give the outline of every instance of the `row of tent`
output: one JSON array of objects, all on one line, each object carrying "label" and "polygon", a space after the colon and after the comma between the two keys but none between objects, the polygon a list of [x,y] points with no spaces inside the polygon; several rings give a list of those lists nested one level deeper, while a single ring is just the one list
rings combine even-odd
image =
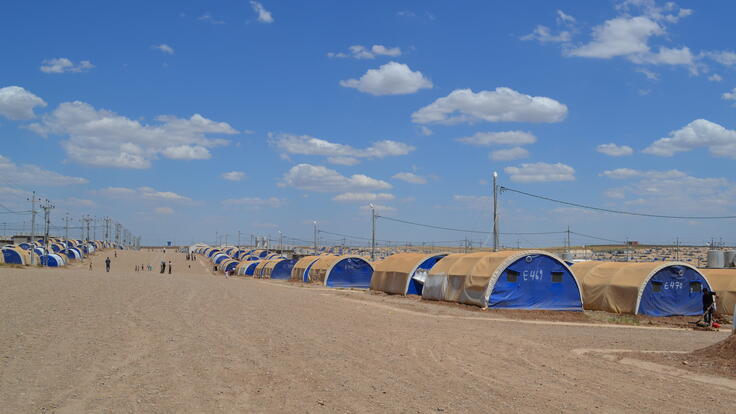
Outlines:
[{"label": "row of tent", "polygon": [[[592,310],[653,316],[702,315],[702,290],[707,289],[717,291],[719,312],[731,314],[736,304],[736,270],[718,269],[718,274],[713,270],[700,270],[685,262],[650,262],[644,263],[591,261],[572,264],[544,251],[514,251],[443,254],[399,253],[373,263],[357,256],[306,256],[296,260],[281,257],[248,259],[261,254],[250,251],[240,255],[248,260],[225,257],[219,262],[240,275],[298,281],[308,283],[319,283],[329,287],[364,288],[400,295],[420,295],[423,299],[461,303],[486,308],[547,310]],[[219,249],[203,248],[202,252],[211,258],[223,253]]]},{"label": "row of tent", "polygon": [[26,265],[30,265],[32,256],[35,256],[33,261],[41,266],[54,267],[61,267],[73,261],[82,259],[100,249],[114,246],[110,243],[101,241],[63,240],[53,238],[49,240],[48,251],[44,245],[43,240],[39,240],[35,242],[20,243],[16,245],[7,245],[2,247],[2,256],[0,256],[0,263]]}]

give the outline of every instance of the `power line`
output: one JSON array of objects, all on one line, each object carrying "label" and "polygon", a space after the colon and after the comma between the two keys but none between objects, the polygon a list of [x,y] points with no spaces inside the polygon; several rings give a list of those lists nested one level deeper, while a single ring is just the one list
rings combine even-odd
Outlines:
[{"label": "power line", "polygon": [[586,209],[617,214],[636,216],[673,219],[702,220],[736,219],[736,216],[680,216],[642,213],[596,207],[582,204],[559,200],[544,196],[529,193],[502,186],[500,186],[501,191],[508,191],[535,198],[560,204]]},{"label": "power line", "polygon": [[483,231],[460,229],[452,228],[432,225],[413,222],[399,219],[376,215],[376,218],[379,218],[387,220],[392,221],[418,226],[437,229],[442,230],[453,231],[467,233],[486,234],[491,233],[487,231]]}]

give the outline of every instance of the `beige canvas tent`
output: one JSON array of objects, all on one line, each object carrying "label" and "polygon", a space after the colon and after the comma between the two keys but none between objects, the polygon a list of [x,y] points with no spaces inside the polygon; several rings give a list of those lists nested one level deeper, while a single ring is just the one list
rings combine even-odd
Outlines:
[{"label": "beige canvas tent", "polygon": [[563,261],[548,253],[541,251],[504,251],[500,252],[483,252],[467,254],[450,254],[435,264],[430,270],[424,283],[422,299],[438,300],[468,304],[483,307],[552,310],[582,310],[582,297],[579,284],[569,267]]},{"label": "beige canvas tent", "polygon": [[321,256],[304,256],[298,260],[292,269],[291,274],[291,280],[295,280],[305,282],[309,281],[307,277],[307,271],[313,263],[315,263]]},{"label": "beige canvas tent", "polygon": [[370,289],[387,293],[404,295],[411,294],[421,295],[424,279],[428,270],[447,254],[400,253],[389,256],[383,260],[373,263],[374,271],[371,281]]},{"label": "beige canvas tent", "polygon": [[702,287],[711,287],[707,279],[695,267],[683,262],[646,262],[642,263],[589,261],[574,264],[572,268],[578,278],[582,283],[585,309],[618,313],[641,314],[653,316],[691,315],[702,315]]},{"label": "beige canvas tent", "polygon": [[370,263],[360,256],[320,256],[317,261],[313,263],[306,275],[307,280],[314,283],[321,283],[329,287],[362,288],[369,288],[373,269]]},{"label": "beige canvas tent", "polygon": [[711,289],[717,293],[717,311],[720,313],[733,315],[734,309],[736,305],[736,269],[733,268],[727,269],[701,269],[701,272],[706,275],[711,285]]}]

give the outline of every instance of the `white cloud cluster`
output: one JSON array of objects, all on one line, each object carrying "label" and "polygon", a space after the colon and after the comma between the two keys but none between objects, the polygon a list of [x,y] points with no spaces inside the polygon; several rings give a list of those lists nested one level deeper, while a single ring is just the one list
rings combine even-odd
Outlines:
[{"label": "white cloud cluster", "polygon": [[489,159],[496,161],[510,161],[519,159],[528,158],[530,154],[529,151],[524,148],[516,146],[518,147],[512,147],[512,148],[496,150],[489,153]]},{"label": "white cloud cluster", "polygon": [[609,143],[607,144],[601,144],[596,147],[596,151],[604,154],[609,156],[616,157],[632,155],[635,151],[630,146],[624,145],[618,145],[614,143]]},{"label": "white cloud cluster", "polygon": [[284,187],[293,187],[302,190],[320,192],[335,192],[339,193],[348,192],[361,192],[375,190],[387,190],[392,188],[390,183],[361,174],[355,174],[348,177],[341,174],[336,171],[323,166],[319,166],[308,164],[298,164],[290,169],[282,178],[278,185]]},{"label": "white cloud cluster", "polygon": [[727,129],[719,124],[703,119],[698,119],[678,130],[671,132],[669,137],[658,139],[642,151],[645,153],[658,156],[672,156],[678,152],[684,152],[704,147],[709,149],[712,155],[736,159],[736,131]]},{"label": "white cloud cluster", "polygon": [[736,52],[730,51],[707,51],[700,54],[703,56],[712,59],[712,60],[725,66],[732,66],[736,65]]},{"label": "white cloud cluster", "polygon": [[575,170],[570,166],[560,163],[551,164],[549,163],[539,162],[537,163],[524,163],[519,166],[513,167],[507,167],[503,170],[510,175],[511,181],[518,182],[548,182],[571,181],[575,181]]},{"label": "white cloud cluster", "polygon": [[395,195],[388,193],[357,192],[348,192],[339,194],[332,198],[333,201],[344,202],[365,202],[386,201],[390,201],[395,199]]},{"label": "white cloud cluster", "polygon": [[537,25],[535,29],[530,33],[526,35],[521,37],[521,40],[536,40],[542,43],[548,43],[569,42],[572,38],[572,32],[565,30],[560,32],[556,34],[552,33],[552,31],[549,27],[542,25]]},{"label": "white cloud cluster", "polygon": [[603,194],[608,198],[621,200],[627,206],[635,206],[641,208],[648,208],[660,212],[664,211],[670,214],[675,214],[683,212],[696,213],[702,215],[704,211],[711,212],[729,210],[736,206],[736,188],[733,183],[724,178],[703,178],[691,176],[684,172],[677,170],[658,171],[654,170],[638,170],[621,168],[614,170],[604,171],[601,175],[614,179],[629,182],[622,186],[607,189]]},{"label": "white cloud cluster", "polygon": [[207,134],[238,134],[228,123],[211,121],[198,114],[194,114],[188,119],[166,116],[157,117],[158,124],[144,124],[104,109],[98,110],[85,102],[75,101],[60,104],[51,114],[44,116],[42,122],[33,124],[28,128],[44,136],[51,134],[68,135],[68,140],[62,141],[62,146],[71,160],[83,164],[102,167],[131,168],[150,168],[152,160],[162,156],[171,159],[184,160],[207,159],[211,157],[208,148],[229,144],[227,140],[207,138]]},{"label": "white cloud cluster", "polygon": [[458,138],[456,141],[471,145],[482,146],[505,145],[524,145],[536,143],[537,138],[532,133],[523,131],[516,130],[514,131],[492,132],[479,132],[469,137]]},{"label": "white cloud cluster", "polygon": [[349,52],[331,52],[327,53],[327,56],[333,58],[346,58],[351,57],[357,59],[373,59],[377,56],[387,56],[396,57],[402,54],[400,47],[388,47],[381,45],[374,45],[369,48],[361,45],[354,45],[349,47]]},{"label": "white cloud cluster", "polygon": [[398,95],[411,94],[423,89],[429,89],[433,87],[432,82],[428,79],[419,71],[412,71],[408,65],[391,61],[381,66],[377,69],[370,69],[358,79],[341,80],[339,84],[344,87],[353,88],[357,89],[362,92],[378,96],[385,95]]},{"label": "white cloud cluster", "polygon": [[412,184],[426,184],[427,180],[426,178],[411,172],[401,172],[392,176],[392,178],[406,182]]},{"label": "white cloud cluster", "polygon": [[520,146],[524,145],[536,143],[536,138],[531,132],[518,131],[488,132],[478,132],[472,136],[455,139],[456,141],[471,145],[482,146],[509,145],[514,147],[504,149],[496,150],[489,153],[489,159],[496,161],[508,161],[525,158],[529,157],[529,151]]},{"label": "white cloud cluster", "polygon": [[714,73],[708,77],[708,80],[712,82],[720,82],[723,80],[722,76],[719,75]]},{"label": "white cloud cluster", "polygon": [[286,200],[275,197],[266,198],[254,197],[244,197],[242,198],[226,199],[221,202],[222,205],[227,208],[251,210],[257,210],[265,207],[270,208],[278,208],[285,204]]},{"label": "white cloud cluster", "polygon": [[55,58],[51,59],[43,60],[40,70],[45,73],[51,74],[72,73],[77,73],[84,72],[95,67],[90,61],[85,60],[81,61],[77,64],[74,64],[69,58]]},{"label": "white cloud cluster", "polygon": [[523,122],[540,123],[561,122],[567,115],[567,106],[551,98],[527,95],[505,87],[500,87],[492,91],[481,91],[476,93],[469,89],[458,89],[413,113],[412,122],[421,124],[436,123],[444,124],[471,123],[479,121],[494,122]]},{"label": "white cloud cluster", "polygon": [[273,23],[274,21],[271,12],[265,9],[263,5],[259,2],[251,0],[250,3],[253,10],[258,16],[258,21],[262,23]]},{"label": "white cloud cluster", "polygon": [[99,194],[111,198],[133,200],[137,199],[158,201],[177,202],[192,202],[191,198],[169,191],[158,191],[151,187],[145,186],[136,188],[120,187],[107,187],[96,192]]},{"label": "white cloud cluster", "polygon": [[59,186],[81,184],[85,184],[89,182],[86,178],[65,176],[56,172],[46,170],[38,166],[30,164],[18,165],[14,163],[7,157],[0,155],[0,175],[3,181],[19,185],[54,186]]},{"label": "white cloud cluster", "polygon": [[47,105],[44,100],[23,88],[18,86],[7,86],[0,89],[0,115],[11,120],[22,120],[35,118],[34,108],[38,107],[46,107]]},{"label": "white cloud cluster", "polygon": [[223,24],[225,24],[225,22],[221,20],[217,19],[212,16],[210,12],[207,12],[197,18],[197,20],[206,22],[212,24],[218,25]]},{"label": "white cloud cluster", "polygon": [[326,156],[331,163],[343,165],[353,165],[358,163],[360,158],[381,158],[405,155],[413,151],[414,147],[397,141],[385,140],[374,142],[368,148],[358,149],[348,145],[336,143],[306,135],[282,134],[269,134],[268,143],[289,154]]},{"label": "white cloud cluster", "polygon": [[154,45],[150,48],[155,49],[160,51],[166,54],[173,55],[175,52],[173,48],[166,44],[160,44],[158,45]]},{"label": "white cloud cluster", "polygon": [[736,88],[733,89],[733,90],[729,92],[725,92],[722,96],[722,99],[727,100],[736,100]]},{"label": "white cloud cluster", "polygon": [[221,177],[226,180],[235,182],[242,181],[245,177],[245,173],[241,171],[229,171],[231,172],[226,172],[222,173]]}]

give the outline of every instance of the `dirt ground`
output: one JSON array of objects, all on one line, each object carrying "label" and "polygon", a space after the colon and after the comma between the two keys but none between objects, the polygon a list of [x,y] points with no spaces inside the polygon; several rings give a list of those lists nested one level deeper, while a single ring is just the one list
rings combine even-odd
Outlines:
[{"label": "dirt ground", "polygon": [[[286,282],[224,277],[212,274],[198,262],[187,262],[182,254],[155,252],[99,252],[94,259],[92,272],[85,263],[62,269],[0,269],[0,411],[12,413],[138,412],[143,413],[199,412],[341,412],[453,413],[522,412],[611,412],[732,413],[736,403],[736,382],[703,380],[645,368],[598,356],[602,351],[695,351],[727,338],[727,332],[700,332],[669,326],[619,325],[579,319],[581,314],[555,319],[545,314],[491,312],[357,291],[308,287]],[[173,275],[134,271],[135,263],[155,266],[162,260],[173,260]],[[105,273],[103,262],[108,254],[113,261],[111,273]]]}]

